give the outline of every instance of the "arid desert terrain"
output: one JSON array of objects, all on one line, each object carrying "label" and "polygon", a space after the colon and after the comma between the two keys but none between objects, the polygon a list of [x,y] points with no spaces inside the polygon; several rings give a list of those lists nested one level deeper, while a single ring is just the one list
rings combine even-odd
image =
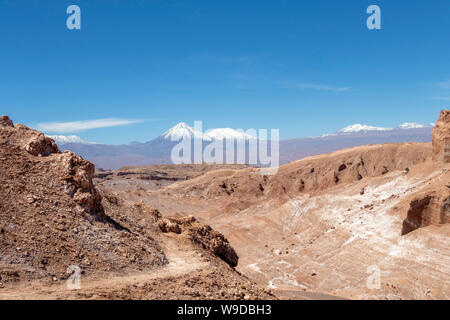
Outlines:
[{"label": "arid desert terrain", "polygon": [[[112,171],[95,170],[94,165],[69,151],[61,152],[53,140],[43,134],[11,121],[6,115],[0,121],[0,299],[344,299],[450,299],[450,111],[443,109],[433,130],[433,142],[367,145],[300,159],[280,166],[275,174],[267,175],[259,168],[243,165],[224,165],[216,164],[131,166]],[[66,268],[75,265],[82,269],[80,290],[67,290],[66,281],[70,276]],[[375,271],[378,281],[375,286],[369,284]]]}]

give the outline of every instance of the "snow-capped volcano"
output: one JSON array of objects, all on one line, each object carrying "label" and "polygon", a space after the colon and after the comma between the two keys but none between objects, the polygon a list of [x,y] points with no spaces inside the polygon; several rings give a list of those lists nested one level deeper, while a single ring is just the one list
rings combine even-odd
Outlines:
[{"label": "snow-capped volcano", "polygon": [[173,141],[177,141],[183,138],[192,139],[202,139],[205,141],[211,141],[212,139],[207,135],[193,128],[187,124],[183,122],[179,123],[162,134],[161,136],[165,139]]},{"label": "snow-capped volcano", "polygon": [[229,128],[221,128],[211,129],[204,133],[200,131],[193,128],[184,122],[180,122],[180,123],[170,129],[162,134],[161,137],[168,140],[177,141],[183,138],[199,139],[203,139],[203,141],[207,141],[227,139],[244,140],[255,139],[257,138],[253,136],[244,132],[243,132]]},{"label": "snow-capped volcano", "polygon": [[406,129],[421,128],[428,127],[425,125],[412,122],[405,122],[397,127],[397,128],[402,129]]},{"label": "snow-capped volcano", "polygon": [[348,126],[337,131],[337,133],[349,133],[365,131],[382,131],[393,130],[390,128],[378,127],[360,124],[354,124],[349,126]]},{"label": "snow-capped volcano", "polygon": [[242,131],[243,132],[229,128],[215,128],[217,129],[212,129],[207,131],[206,134],[213,139],[227,139],[246,140],[255,139],[257,138],[253,136]]},{"label": "snow-capped volcano", "polygon": [[54,140],[57,144],[62,145],[71,143],[84,144],[96,144],[98,143],[85,141],[85,140],[78,136],[73,135],[69,136],[59,135],[50,135],[47,137],[49,137]]},{"label": "snow-capped volcano", "polygon": [[337,131],[334,135],[339,134],[346,134],[362,132],[372,132],[377,131],[379,132],[384,131],[401,130],[416,129],[433,127],[435,125],[433,124],[424,125],[422,124],[412,122],[406,122],[394,128],[392,128],[378,127],[360,124],[354,124],[346,127]]}]

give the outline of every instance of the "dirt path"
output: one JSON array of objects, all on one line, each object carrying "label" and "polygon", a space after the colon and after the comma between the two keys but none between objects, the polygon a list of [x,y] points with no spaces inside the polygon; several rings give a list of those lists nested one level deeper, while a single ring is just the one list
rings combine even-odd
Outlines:
[{"label": "dirt path", "polygon": [[286,300],[348,300],[348,299],[341,297],[326,294],[311,292],[304,291],[300,290],[288,289],[275,289],[274,292],[277,296],[279,299]]},{"label": "dirt path", "polygon": [[102,291],[116,291],[131,286],[143,286],[150,281],[157,279],[162,279],[172,277],[178,277],[207,267],[208,263],[195,253],[192,249],[187,247],[186,243],[181,244],[173,234],[168,234],[161,237],[163,248],[169,262],[168,264],[160,268],[154,270],[123,275],[113,275],[106,278],[81,280],[81,290],[68,290],[65,280],[57,284],[48,285],[39,280],[35,280],[30,282],[23,282],[10,285],[4,288],[0,289],[0,300],[18,299],[23,300],[38,299],[74,299],[82,296],[95,298],[96,293]]}]

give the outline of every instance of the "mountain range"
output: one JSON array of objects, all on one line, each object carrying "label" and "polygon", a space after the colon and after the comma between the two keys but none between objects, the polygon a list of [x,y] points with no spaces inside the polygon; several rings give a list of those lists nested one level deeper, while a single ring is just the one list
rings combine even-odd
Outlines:
[{"label": "mountain range", "polygon": [[[259,139],[255,136],[242,131],[229,128],[222,128],[210,129],[203,133],[182,121],[153,140],[143,143],[135,142],[124,145],[109,145],[86,141],[77,136],[51,136],[61,149],[70,150],[80,155],[84,158],[94,163],[97,167],[107,169],[115,169],[129,165],[171,164],[171,152],[173,148],[183,138],[195,140],[202,140],[203,148],[212,142],[223,139],[231,139],[244,142],[247,150],[250,142]],[[434,124],[404,123],[395,128],[378,127],[361,124],[353,124],[330,134],[325,134],[317,137],[301,138],[283,140],[279,141],[280,164],[303,158],[309,156],[332,152],[344,148],[371,144],[413,142],[431,142],[431,134]],[[245,162],[248,162],[248,153],[246,153]],[[270,143],[268,149],[270,153]]]}]

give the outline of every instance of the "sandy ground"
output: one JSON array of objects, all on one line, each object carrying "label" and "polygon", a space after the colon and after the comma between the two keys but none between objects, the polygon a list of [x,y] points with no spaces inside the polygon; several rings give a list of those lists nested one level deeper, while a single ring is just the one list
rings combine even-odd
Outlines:
[{"label": "sandy ground", "polygon": [[89,279],[81,279],[81,289],[77,290],[72,290],[68,289],[66,282],[49,285],[38,280],[33,280],[26,283],[13,284],[4,288],[0,289],[0,299],[19,299],[23,300],[40,299],[73,299],[80,296],[98,298],[97,292],[121,290],[127,287],[138,286],[142,286],[152,280],[174,277],[179,277],[205,268],[209,265],[207,260],[201,258],[200,255],[195,255],[183,245],[181,246],[175,235],[167,234],[162,238],[162,246],[165,252],[169,262],[167,265],[154,270],[123,275],[105,275],[104,277]]}]

